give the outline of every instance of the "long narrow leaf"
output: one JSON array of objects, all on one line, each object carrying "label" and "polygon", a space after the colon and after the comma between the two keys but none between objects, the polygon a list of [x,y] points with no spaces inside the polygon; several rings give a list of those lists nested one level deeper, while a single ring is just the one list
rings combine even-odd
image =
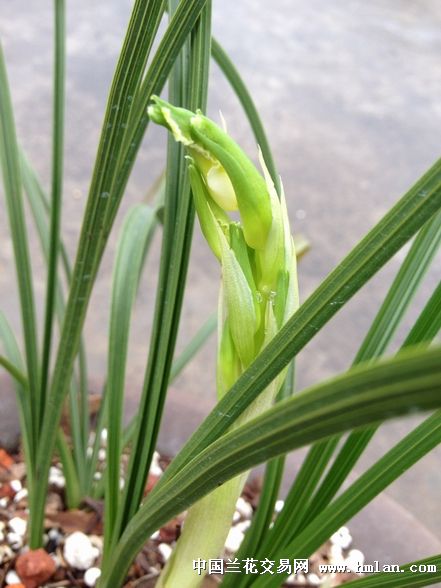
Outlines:
[{"label": "long narrow leaf", "polygon": [[121,231],[112,281],[112,295],[108,353],[107,386],[106,392],[108,416],[108,435],[106,471],[105,530],[105,549],[109,547],[119,506],[121,454],[122,450],[122,420],[124,404],[124,389],[131,316],[143,265],[143,253],[150,234],[155,225],[153,208],[141,204],[132,208],[127,215]]},{"label": "long narrow leaf", "polygon": [[[357,513],[405,471],[441,442],[441,411],[438,410],[404,438],[371,467],[346,490],[326,508],[291,542],[282,549],[272,553],[270,557],[295,557],[295,554],[302,554],[301,557],[308,557],[340,527]],[[277,586],[280,582],[280,576],[277,580],[261,579],[254,584],[259,588]]]},{"label": "long narrow leaf", "polygon": [[224,433],[232,423],[287,364],[364,284],[374,275],[415,232],[441,208],[441,160],[439,160],[405,195],[330,274],[292,317],[238,380],[229,392],[222,399],[172,462],[159,483],[157,489],[178,471],[199,452]]},{"label": "long narrow leaf", "polygon": [[54,0],[55,24],[54,71],[53,137],[52,152],[52,181],[50,219],[50,235],[49,239],[50,245],[46,294],[46,300],[40,386],[41,416],[43,415],[46,400],[54,317],[56,303],[57,285],[57,270],[59,249],[62,197],[62,192],[64,137],[65,72],[65,0]]},{"label": "long narrow leaf", "polygon": [[[180,146],[170,143],[166,180],[163,241],[158,291],[162,294],[157,298],[154,323],[150,346],[150,352],[145,376],[135,439],[131,455],[121,511],[118,533],[123,530],[141,502],[151,460],[155,448],[167,390],[179,322],[193,229],[194,215],[183,152]],[[185,107],[205,109],[207,96],[211,11],[209,3],[202,13],[197,25],[192,33],[188,57],[189,77],[185,78],[182,68],[176,65],[171,79],[170,88],[174,101]],[[179,8],[171,19],[176,17]],[[185,79],[190,79],[184,86]]]},{"label": "long narrow leaf", "polygon": [[[341,437],[337,436],[324,443],[319,443],[311,448],[287,497],[286,508],[279,515],[271,532],[267,537],[261,553],[270,545],[275,549],[281,547],[294,537],[306,517],[309,522],[314,515],[327,505],[337,492],[374,434],[378,427],[374,427],[363,431],[355,431],[347,439],[313,499],[311,499]],[[363,361],[371,360],[379,356],[385,351],[398,327],[441,242],[441,213],[439,212],[418,234],[396,277],[355,358],[354,365]],[[407,345],[418,343],[423,340],[412,339]]]},{"label": "long narrow leaf", "polygon": [[[131,521],[113,554],[112,565],[104,572],[101,586],[117,586],[121,584],[128,566],[149,535],[158,527],[219,485],[255,465],[315,440],[323,439],[335,433],[389,418],[396,415],[424,408],[433,408],[441,405],[441,349],[423,351],[402,352],[399,357],[370,366],[360,366],[343,375],[317,386],[299,393],[292,398],[279,403],[259,417],[218,439],[191,461],[155,494],[151,494]],[[291,550],[289,557],[298,550]],[[417,455],[418,451],[413,451],[412,456]]]},{"label": "long narrow leaf", "polygon": [[29,428],[29,436],[32,441],[30,448],[31,463],[35,463],[35,456],[37,447],[38,425],[40,421],[41,405],[38,385],[39,381],[38,353],[34,298],[29,250],[22,197],[22,187],[17,140],[10,93],[3,52],[0,45],[0,156],[6,200],[14,252],[23,327],[27,373],[30,386],[30,394],[28,400],[31,407],[32,421],[28,423]]}]

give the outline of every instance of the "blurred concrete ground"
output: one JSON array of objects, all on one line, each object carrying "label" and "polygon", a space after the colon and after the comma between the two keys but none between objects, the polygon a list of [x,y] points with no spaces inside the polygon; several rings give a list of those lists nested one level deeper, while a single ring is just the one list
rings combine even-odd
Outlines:
[{"label": "blurred concrete ground", "polygon": [[[276,0],[272,2],[223,0],[214,4],[214,33],[238,66],[253,95],[267,129],[284,183],[294,230],[304,233],[314,246],[299,268],[301,293],[304,300],[336,264],[440,154],[441,106],[441,5],[434,0],[411,3],[404,0],[345,0]],[[68,60],[65,199],[62,233],[70,252],[74,254],[107,93],[131,5],[128,0],[87,2],[80,0],[68,4]],[[7,59],[20,139],[47,187],[50,169],[51,58],[52,4],[30,0],[0,1],[0,32]],[[401,253],[345,308],[302,353],[298,362],[298,384],[300,388],[348,367],[405,253]],[[177,381],[170,396],[161,443],[164,450],[175,451],[214,403],[214,339]],[[438,500],[441,483],[441,452],[437,449],[388,489],[388,494],[414,515],[418,520],[439,537],[441,514]],[[193,248],[179,350],[216,306],[219,271],[197,229]],[[128,410],[134,412],[142,381],[154,296],[155,275],[160,242],[156,239],[137,305],[128,375]],[[110,277],[116,236],[115,230],[101,270],[86,326],[90,371],[98,382],[104,378]],[[150,129],[122,205],[116,226],[129,206],[141,199],[163,167],[164,130]],[[238,103],[215,65],[211,73],[210,113],[215,117],[220,108],[233,135],[251,153],[255,153],[255,145]],[[0,306],[18,330],[20,326],[7,221],[4,213],[0,215]],[[415,424],[415,418],[382,427],[358,467],[360,472]],[[396,348],[441,276],[441,260],[438,255],[397,338]],[[33,230],[30,226],[39,308],[44,294],[44,266]],[[375,518],[370,535],[382,532],[382,516],[368,509],[360,527]],[[300,451],[290,458],[290,476],[300,461]],[[402,546],[403,534],[396,528],[390,538]],[[397,551],[404,557],[404,545]]]}]

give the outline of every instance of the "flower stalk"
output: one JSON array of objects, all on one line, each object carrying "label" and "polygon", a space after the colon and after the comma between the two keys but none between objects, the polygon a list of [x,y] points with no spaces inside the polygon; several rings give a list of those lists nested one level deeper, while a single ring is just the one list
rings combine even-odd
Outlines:
[{"label": "flower stalk", "polygon": [[[299,306],[295,249],[290,230],[283,188],[279,198],[262,157],[259,153],[263,176],[233,139],[204,115],[173,106],[154,96],[148,111],[151,120],[166,127],[186,148],[189,174],[195,206],[203,235],[221,266],[222,275],[219,302],[219,331],[217,369],[217,393],[220,400]],[[207,560],[219,557],[229,530],[237,501],[247,477],[246,473],[226,483],[191,507],[187,516],[181,537],[158,582],[159,588],[196,588],[201,580],[192,570],[192,560],[199,558]],[[285,376],[283,371],[253,403],[233,426],[237,427],[260,414],[272,404]],[[240,222],[233,221],[227,213],[239,211]]]}]

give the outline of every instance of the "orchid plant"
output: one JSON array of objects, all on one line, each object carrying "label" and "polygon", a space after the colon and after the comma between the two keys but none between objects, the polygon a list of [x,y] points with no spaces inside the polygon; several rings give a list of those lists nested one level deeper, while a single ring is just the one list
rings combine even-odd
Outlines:
[{"label": "orchid plant", "polygon": [[[239,493],[252,466],[267,463],[260,504],[236,557],[272,558],[308,557],[342,525],[441,441],[441,349],[433,344],[441,325],[441,286],[434,289],[396,356],[384,356],[441,242],[441,159],[410,188],[301,305],[298,293],[296,259],[300,252],[291,235],[285,197],[261,121],[249,92],[227,54],[211,34],[211,4],[209,0],[135,0],[111,86],[75,259],[68,258],[61,230],[65,83],[65,0],[54,0],[55,56],[52,179],[48,196],[17,138],[4,56],[0,53],[0,156],[22,317],[22,337],[12,329],[6,316],[0,313],[1,365],[15,379],[29,494],[29,545],[32,550],[42,545],[48,474],[55,453],[59,455],[67,481],[66,498],[70,506],[78,506],[86,495],[104,498],[105,528],[100,588],[123,587],[127,570],[146,540],[172,517],[188,509],[183,534],[156,585],[167,588],[199,586],[201,580],[191,561],[220,557]],[[113,274],[106,381],[92,449],[87,394],[87,343],[82,336],[86,313],[101,262],[134,163],[151,120],[170,130],[165,173],[156,186],[154,204],[139,203],[128,212],[121,230]],[[293,394],[293,360],[328,321],[414,236],[412,244],[351,366],[346,372]],[[171,463],[153,490],[143,496],[170,383],[218,324],[217,405]],[[154,231],[162,231],[161,259],[154,317],[139,409],[129,428],[124,429],[122,416],[131,314]],[[210,318],[179,358],[175,350],[196,211],[204,238],[222,268],[217,319]],[[231,136],[203,114],[206,110],[209,64],[214,58],[241,101],[259,147],[260,172]],[[411,411],[438,409],[344,490],[342,486],[382,421]],[[25,211],[26,197],[47,261],[47,290],[41,344],[38,331]],[[277,516],[275,510],[286,452],[309,445],[309,452]],[[236,575],[223,578],[223,586],[279,587],[286,577],[282,574],[256,576]],[[414,586],[410,562],[399,575],[381,574],[355,582],[360,586]],[[94,479],[102,427],[109,431],[104,482]],[[437,563],[440,571],[417,576],[420,587],[441,580],[441,558],[433,555],[422,563]],[[66,399],[70,408],[71,440],[59,426]],[[122,452],[130,454],[123,489],[119,483]],[[168,82],[168,102],[158,98]],[[60,324],[60,338],[55,344],[55,322]],[[166,30],[160,34],[160,23],[167,18]]]}]

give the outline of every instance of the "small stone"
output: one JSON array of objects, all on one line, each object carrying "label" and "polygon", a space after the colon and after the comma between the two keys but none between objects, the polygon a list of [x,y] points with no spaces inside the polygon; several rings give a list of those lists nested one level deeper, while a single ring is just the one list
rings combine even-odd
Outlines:
[{"label": "small stone", "polygon": [[168,544],[164,543],[160,543],[158,546],[158,550],[162,556],[165,562],[168,560],[172,552],[172,548]]},{"label": "small stone", "polygon": [[13,551],[12,550],[9,546],[10,545],[0,545],[0,564],[2,564],[7,561],[11,560],[14,555]]},{"label": "small stone", "polygon": [[239,548],[244,536],[242,532],[235,526],[230,529],[230,530],[225,543],[225,548],[230,552],[236,552]]},{"label": "small stone", "polygon": [[252,517],[253,511],[252,506],[241,497],[239,497],[236,504],[236,509],[244,518],[249,519]]},{"label": "small stone", "polygon": [[240,521],[241,519],[241,515],[237,510],[234,512],[233,519],[233,523],[236,523]]},{"label": "small stone", "polygon": [[10,469],[11,467],[14,463],[14,459],[2,448],[0,448],[0,466],[6,469]]},{"label": "small stone", "polygon": [[342,527],[332,535],[330,539],[331,543],[335,545],[339,545],[342,549],[346,549],[350,546],[352,542],[352,538],[347,527]]},{"label": "small stone", "polygon": [[7,499],[6,504],[8,503],[8,499],[13,498],[15,494],[15,492],[11,486],[9,482],[7,482],[3,484],[0,484],[0,498],[4,499],[3,498]]},{"label": "small stone", "polygon": [[246,532],[251,525],[251,521],[250,520],[246,520],[242,522],[241,522],[236,525],[237,530],[238,529],[244,533]]},{"label": "small stone", "polygon": [[17,559],[15,567],[24,585],[28,588],[37,588],[45,583],[56,571],[56,566],[53,560],[45,550],[40,548],[36,550],[31,550],[24,554],[20,555]]},{"label": "small stone", "polygon": [[106,460],[106,450],[104,448],[100,448],[98,452],[98,457],[99,461],[103,461],[102,462]]},{"label": "small stone", "polygon": [[49,473],[49,484],[53,485],[59,488],[64,488],[65,486],[65,479],[63,474],[60,468],[53,466],[51,466]]},{"label": "small stone", "polygon": [[101,431],[100,438],[102,446],[107,446],[108,432],[107,428],[103,428]]},{"label": "small stone", "polygon": [[97,548],[100,553],[103,551],[103,539],[101,536],[95,535],[90,535],[89,538],[93,546]]},{"label": "small stone", "polygon": [[362,567],[365,561],[365,556],[361,551],[356,549],[352,549],[349,553],[345,561],[346,566],[354,572],[358,574],[361,565]]},{"label": "small stone", "polygon": [[18,503],[19,502],[24,499],[28,496],[28,490],[25,488],[23,488],[17,492],[14,498],[14,502]]},{"label": "small stone", "polygon": [[86,450],[86,455],[89,459],[90,458],[93,456],[93,448],[89,446],[88,446]]},{"label": "small stone", "polygon": [[330,549],[330,557],[331,563],[340,564],[344,562],[344,559],[342,549],[340,545],[336,544],[331,544]]},{"label": "small stone", "polygon": [[310,584],[317,586],[321,584],[321,580],[318,576],[318,575],[314,573],[309,573],[311,574],[308,574],[307,578]]},{"label": "small stone", "polygon": [[14,492],[16,493],[22,490],[22,484],[20,480],[16,479],[11,481],[10,480],[10,485]]},{"label": "small stone", "polygon": [[20,579],[18,575],[14,570],[10,570],[6,575],[5,580],[6,584],[9,585],[18,584],[20,583]]},{"label": "small stone", "polygon": [[93,546],[88,536],[81,532],[75,532],[66,538],[63,553],[68,564],[74,568],[81,570],[86,570],[92,566],[99,554],[99,550]]},{"label": "small stone", "polygon": [[280,513],[282,510],[284,506],[284,501],[282,500],[277,500],[275,504],[275,511],[276,513]]},{"label": "small stone", "polygon": [[95,472],[94,475],[94,479],[98,481],[102,478],[102,476],[101,472]]},{"label": "small stone", "polygon": [[101,574],[101,570],[99,568],[95,567],[90,567],[92,568],[87,569],[84,575],[83,579],[85,584],[90,587],[94,587],[97,581]]},{"label": "small stone", "polygon": [[6,537],[8,543],[14,551],[18,551],[23,545],[23,537],[17,533],[11,532],[9,533],[8,533]]},{"label": "small stone", "polygon": [[10,518],[8,525],[12,532],[17,534],[21,536],[24,536],[26,532],[27,526],[27,522],[19,517],[15,517],[11,519]]},{"label": "small stone", "polygon": [[6,508],[8,504],[9,500],[7,499],[9,498],[4,497],[0,498],[0,508]]},{"label": "small stone", "polygon": [[163,471],[159,463],[160,456],[158,452],[155,451],[151,463],[149,472],[154,476],[160,477],[163,473]]},{"label": "small stone", "polygon": [[152,534],[150,538],[154,540],[155,540],[159,539],[160,535],[159,530],[156,531]]}]

